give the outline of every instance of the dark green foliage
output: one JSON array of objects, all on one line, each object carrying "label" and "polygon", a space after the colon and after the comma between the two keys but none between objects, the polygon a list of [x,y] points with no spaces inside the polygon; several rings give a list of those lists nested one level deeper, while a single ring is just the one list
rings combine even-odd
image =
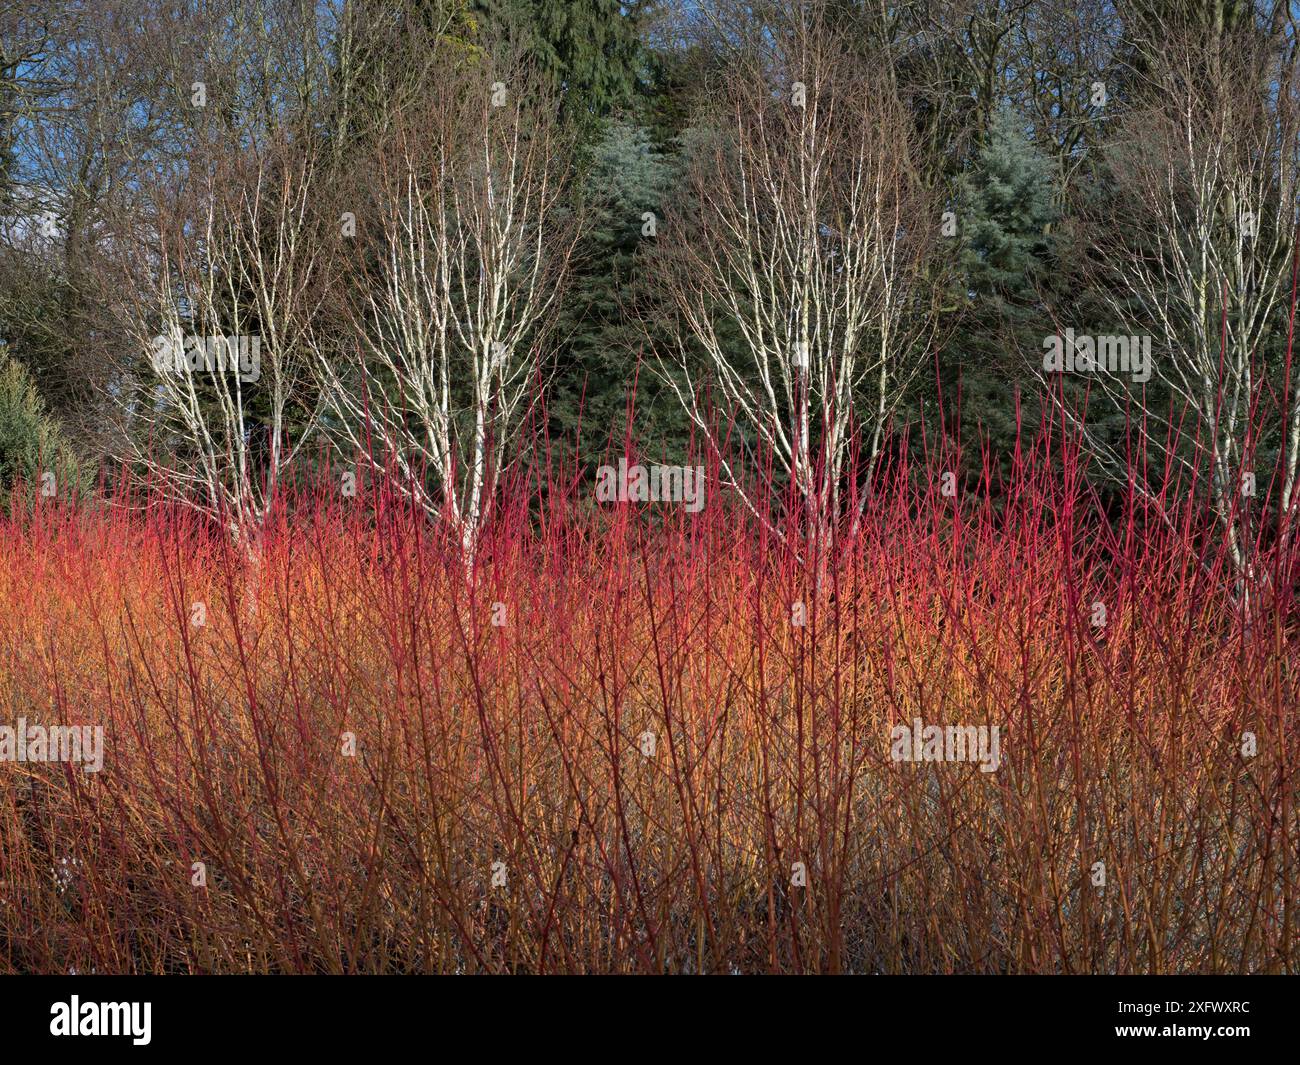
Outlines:
[{"label": "dark green foliage", "polygon": [[[642,127],[623,121],[609,121],[591,150],[592,161],[583,190],[593,223],[579,253],[579,262],[559,333],[563,343],[550,405],[552,427],[572,437],[581,423],[585,454],[601,453],[610,435],[622,439],[628,398],[637,374],[643,332],[627,308],[635,302],[643,312],[650,293],[636,271],[635,255],[642,241],[660,238],[649,234],[662,216],[662,200],[671,179],[671,164]],[[639,434],[656,441],[680,428],[678,413],[662,396],[650,367],[652,360],[647,351],[637,383],[637,425]]]},{"label": "dark green foliage", "polygon": [[1033,393],[1033,367],[1040,365],[1043,336],[1054,331],[1042,297],[1052,281],[1053,241],[1049,230],[1059,215],[1053,201],[1052,170],[1046,157],[1034,147],[1019,117],[1007,107],[996,113],[973,169],[959,180],[955,210],[959,250],[958,290],[953,296],[959,324],[940,357],[946,395],[952,397],[961,380],[963,437],[980,427],[998,449],[1008,448],[1015,435],[1014,409],[1016,392]]},{"label": "dark green foliage", "polygon": [[605,0],[474,0],[484,31],[507,34],[535,62],[548,84],[560,94],[564,116],[582,124],[592,123],[632,103],[644,70],[638,31],[639,4]]},{"label": "dark green foliage", "polygon": [[1013,311],[1032,301],[1034,287],[1041,279],[1050,249],[1048,230],[1057,213],[1052,198],[1052,179],[1049,161],[1033,146],[1020,120],[1008,107],[995,114],[986,143],[979,154],[975,170],[964,177],[960,184],[959,232],[962,244],[961,261],[972,299],[991,299],[999,311]]},{"label": "dark green foliage", "polygon": [[30,498],[41,489],[43,474],[53,474],[51,485],[59,494],[81,488],[83,479],[76,457],[56,424],[49,415],[34,383],[24,367],[9,355],[5,347],[0,344],[0,496],[6,505],[14,486],[20,482],[26,487],[26,495]]}]

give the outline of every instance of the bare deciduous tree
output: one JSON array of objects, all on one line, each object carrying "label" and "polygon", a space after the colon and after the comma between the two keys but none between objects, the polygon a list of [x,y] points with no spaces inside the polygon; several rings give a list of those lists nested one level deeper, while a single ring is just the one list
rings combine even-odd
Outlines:
[{"label": "bare deciduous tree", "polygon": [[[862,455],[869,470],[880,454],[888,421],[926,353],[926,318],[919,314],[923,266],[942,221],[920,186],[907,112],[872,67],[830,33],[804,23],[777,37],[771,48],[753,48],[735,59],[702,126],[704,143],[693,154],[677,210],[666,219],[648,259],[674,310],[671,350],[659,351],[661,366],[699,432],[722,455],[722,449],[701,399],[701,362],[730,408],[795,486],[810,536],[823,532],[840,512],[855,417],[863,435]],[[724,474],[737,481],[724,456]]]},{"label": "bare deciduous tree", "polygon": [[359,267],[347,315],[349,330],[345,344],[319,351],[318,369],[345,445],[370,459],[377,471],[394,473],[393,485],[432,516],[447,521],[460,535],[469,563],[528,399],[538,384],[541,351],[580,228],[573,215],[562,210],[572,168],[571,145],[556,119],[555,102],[537,89],[525,68],[511,59],[495,63],[448,48],[424,98],[393,117],[394,129],[377,147],[368,209],[357,213]]},{"label": "bare deciduous tree", "polygon": [[291,441],[287,422],[308,378],[313,325],[327,259],[312,201],[319,180],[317,154],[310,147],[281,140],[241,150],[223,137],[206,142],[177,169],[156,174],[142,220],[124,223],[115,237],[120,246],[117,306],[126,339],[126,361],[137,370],[122,376],[116,388],[121,416],[117,437],[123,458],[176,501],[198,507],[226,524],[233,536],[253,550],[256,535],[313,417],[308,411]]},{"label": "bare deciduous tree", "polygon": [[[1116,210],[1089,220],[1090,238],[1100,267],[1102,299],[1113,323],[1129,334],[1153,336],[1154,384],[1145,389],[1101,366],[1097,380],[1120,404],[1134,403],[1143,416],[1146,446],[1167,457],[1172,469],[1208,468],[1210,498],[1240,577],[1249,575],[1260,513],[1249,501],[1252,477],[1263,494],[1269,475],[1253,469],[1255,451],[1269,432],[1281,441],[1281,508],[1290,514],[1300,453],[1300,403],[1294,383],[1282,380],[1282,354],[1287,336],[1295,239],[1300,219],[1300,90],[1290,58],[1278,64],[1253,36],[1208,47],[1198,36],[1177,37],[1171,30],[1148,60],[1148,80],[1136,105],[1117,125],[1105,154],[1114,183]],[[1281,424],[1266,426],[1261,387],[1271,379],[1280,398]],[[1118,471],[1127,467],[1124,457],[1094,438],[1097,451]],[[1138,485],[1156,499],[1152,486]],[[1168,421],[1171,397],[1175,422]]]}]

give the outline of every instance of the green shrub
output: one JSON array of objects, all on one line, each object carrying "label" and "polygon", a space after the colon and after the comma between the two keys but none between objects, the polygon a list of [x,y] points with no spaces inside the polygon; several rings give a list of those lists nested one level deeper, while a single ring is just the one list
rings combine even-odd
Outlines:
[{"label": "green shrub", "polygon": [[[24,496],[30,500],[44,487],[51,487],[60,495],[81,490],[84,479],[77,457],[55,421],[47,412],[45,405],[25,367],[7,354],[4,344],[0,344],[0,491],[6,508],[15,485],[21,482],[25,487]],[[43,476],[53,474],[53,483]]]}]

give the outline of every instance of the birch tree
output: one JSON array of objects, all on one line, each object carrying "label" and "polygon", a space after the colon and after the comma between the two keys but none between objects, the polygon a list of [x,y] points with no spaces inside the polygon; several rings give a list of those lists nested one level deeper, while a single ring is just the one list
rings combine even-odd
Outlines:
[{"label": "birch tree", "polygon": [[[1257,457],[1271,439],[1281,456],[1278,501],[1285,516],[1293,509],[1300,444],[1300,403],[1286,353],[1292,322],[1292,283],[1297,228],[1300,222],[1300,90],[1292,60],[1243,40],[1220,41],[1211,55],[1203,41],[1170,35],[1148,57],[1149,80],[1138,104],[1115,126],[1104,159],[1114,185],[1114,211],[1089,219],[1090,235],[1103,284],[1099,288],[1110,322],[1094,331],[1072,322],[1080,332],[1121,332],[1152,337],[1154,381],[1145,388],[1100,366],[1096,380],[1118,403],[1138,411],[1143,444],[1161,458],[1153,468],[1208,471],[1209,500],[1240,579],[1250,577],[1262,508],[1251,497],[1264,494],[1272,475],[1256,466]],[[1130,465],[1094,433],[1092,442],[1103,461],[1119,472]],[[1159,486],[1144,482],[1136,486],[1156,502],[1161,498]]]},{"label": "birch tree", "polygon": [[809,534],[817,537],[841,513],[854,429],[861,433],[861,455],[869,472],[881,453],[887,427],[905,386],[927,354],[922,270],[941,221],[920,186],[907,112],[868,64],[816,24],[803,23],[771,36],[771,47],[753,47],[733,60],[709,110],[699,121],[701,145],[693,152],[678,203],[662,224],[647,263],[672,305],[671,342],[656,351],[662,370],[703,439],[721,458],[724,474],[738,491],[739,479],[701,397],[706,381],[792,484]]},{"label": "birch tree", "polygon": [[490,513],[502,471],[530,400],[541,381],[543,348],[580,228],[574,216],[563,210],[573,164],[570,140],[557,121],[555,104],[518,61],[470,61],[448,50],[423,99],[394,119],[393,133],[381,142],[369,179],[372,198],[358,217],[359,256],[349,307],[347,343],[321,352],[316,364],[345,447],[360,455],[401,494],[457,532],[471,566],[479,533]]},{"label": "birch tree", "polygon": [[156,173],[142,221],[115,235],[122,252],[119,306],[129,363],[138,369],[122,377],[115,391],[120,403],[120,455],[170,500],[197,508],[224,523],[232,536],[250,550],[313,419],[310,411],[301,417],[291,440],[288,421],[308,379],[313,322],[320,298],[327,245],[320,237],[313,205],[318,165],[313,151],[280,140],[268,146],[231,151],[223,140],[196,151],[178,171]]}]

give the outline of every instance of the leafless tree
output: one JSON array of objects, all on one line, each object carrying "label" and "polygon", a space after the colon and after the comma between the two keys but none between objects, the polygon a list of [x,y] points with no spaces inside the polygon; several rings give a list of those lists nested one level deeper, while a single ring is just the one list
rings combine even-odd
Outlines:
[{"label": "leafless tree", "polygon": [[172,500],[197,508],[222,521],[251,554],[272,500],[313,419],[304,385],[314,314],[330,247],[317,233],[325,151],[314,122],[328,87],[326,43],[318,7],[304,0],[197,0],[161,10],[155,0],[121,0],[92,9],[76,32],[96,59],[66,91],[87,102],[89,133],[49,141],[81,143],[110,194],[96,198],[93,226],[87,227],[76,259],[87,277],[88,300],[103,313],[100,390],[105,402],[106,446],[110,455]]},{"label": "leafless tree", "polygon": [[380,140],[370,182],[372,197],[356,214],[358,253],[345,345],[319,349],[317,367],[345,448],[367,457],[377,472],[391,473],[397,490],[458,531],[471,566],[479,530],[492,504],[505,459],[539,379],[539,359],[580,228],[575,217],[562,211],[573,165],[568,136],[557,123],[554,101],[541,92],[523,64],[509,58],[496,61],[448,47],[424,97],[394,117],[392,133]]},{"label": "leafless tree", "polygon": [[[794,484],[811,536],[823,532],[840,512],[855,419],[863,435],[862,456],[870,469],[881,452],[888,421],[927,351],[921,275],[941,222],[917,179],[908,115],[876,68],[815,22],[802,21],[735,56],[701,126],[703,143],[693,153],[679,201],[660,229],[647,262],[674,307],[670,349],[657,351],[663,371],[701,435],[721,456],[723,450],[701,396],[706,372],[728,406]],[[738,479],[723,455],[724,473],[738,489]]]},{"label": "leafless tree", "polygon": [[[1292,509],[1300,448],[1300,402],[1294,382],[1281,381],[1277,357],[1287,338],[1295,239],[1300,220],[1300,88],[1292,58],[1281,61],[1252,34],[1218,38],[1212,53],[1200,34],[1177,35],[1172,27],[1146,59],[1146,78],[1131,112],[1117,121],[1104,157],[1115,186],[1114,209],[1088,219],[1106,311],[1123,333],[1152,336],[1155,382],[1146,388],[1098,366],[1098,382],[1121,404],[1135,404],[1147,432],[1145,443],[1179,469],[1204,461],[1213,505],[1239,576],[1249,576],[1260,511],[1249,502],[1255,480],[1262,496],[1269,475],[1253,469],[1255,448],[1270,430],[1282,438],[1280,505],[1285,514]],[[1280,423],[1269,429],[1260,388],[1272,374],[1280,399]],[[1118,470],[1127,465],[1122,457],[1094,438],[1098,452]],[[1170,396],[1175,410],[1187,409],[1193,417],[1169,423]]]},{"label": "leafless tree", "polygon": [[125,340],[125,363],[137,368],[118,380],[120,456],[174,500],[197,507],[225,523],[233,536],[251,549],[286,472],[312,421],[308,411],[290,441],[287,422],[308,378],[313,327],[327,256],[312,201],[319,179],[318,153],[280,140],[240,151],[221,138],[195,151],[180,170],[156,175],[142,219],[118,229],[120,295],[115,301]]}]

